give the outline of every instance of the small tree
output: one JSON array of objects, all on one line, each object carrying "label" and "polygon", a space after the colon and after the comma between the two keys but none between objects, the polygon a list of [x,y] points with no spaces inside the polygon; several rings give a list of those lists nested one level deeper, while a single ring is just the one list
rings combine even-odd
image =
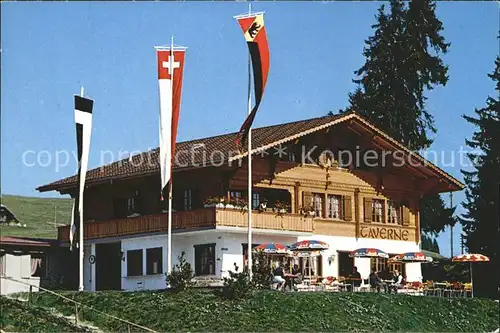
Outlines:
[{"label": "small tree", "polygon": [[166,276],[166,282],[173,290],[178,291],[182,291],[187,289],[193,286],[192,278],[194,277],[194,274],[190,264],[186,261],[185,257],[185,253],[186,252],[182,251],[178,258],[179,263],[174,266],[172,272]]},{"label": "small tree", "polygon": [[252,277],[252,281],[256,288],[262,289],[266,289],[270,287],[273,277],[270,266],[268,262],[268,259],[263,252],[258,252],[255,257],[253,263],[253,267],[252,271],[253,273]]},{"label": "small tree", "polygon": [[222,294],[224,298],[233,300],[237,300],[247,298],[250,296],[254,288],[253,282],[250,278],[248,271],[248,268],[245,267],[241,273],[229,271],[230,277],[224,277],[224,282],[222,290]]}]

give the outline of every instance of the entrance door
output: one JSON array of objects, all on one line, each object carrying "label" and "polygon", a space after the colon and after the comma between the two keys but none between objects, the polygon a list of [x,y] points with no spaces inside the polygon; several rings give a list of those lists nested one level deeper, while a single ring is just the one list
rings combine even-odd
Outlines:
[{"label": "entrance door", "polygon": [[95,264],[96,272],[96,290],[121,290],[121,264],[122,260],[121,245],[119,241],[118,243],[110,243],[96,244],[96,260]]},{"label": "entrance door", "polygon": [[349,275],[353,272],[354,262],[354,258],[349,257],[349,252],[338,251],[338,258],[339,264],[338,262],[339,268],[339,272],[338,277],[343,276],[345,277]]}]

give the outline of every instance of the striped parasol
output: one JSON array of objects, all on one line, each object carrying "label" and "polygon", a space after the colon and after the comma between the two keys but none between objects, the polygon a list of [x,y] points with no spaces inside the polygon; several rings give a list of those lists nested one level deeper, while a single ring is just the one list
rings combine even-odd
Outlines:
[{"label": "striped parasol", "polygon": [[304,251],[327,250],[330,246],[326,243],[321,241],[313,240],[305,240],[293,244],[288,247],[292,251]]},{"label": "striped parasol", "polygon": [[434,260],[433,259],[432,257],[428,256],[421,252],[406,252],[408,253],[399,254],[395,256],[388,259],[388,262],[391,263],[397,262],[404,263],[430,263]]},{"label": "striped parasol", "polygon": [[486,256],[481,254],[463,254],[453,257],[452,260],[454,262],[486,262],[490,261],[489,257]]},{"label": "striped parasol", "polygon": [[253,251],[258,252],[262,252],[266,254],[285,254],[289,253],[288,247],[284,245],[279,243],[266,243],[257,246],[253,248]]},{"label": "striped parasol", "polygon": [[371,257],[378,258],[387,258],[390,256],[385,252],[375,248],[361,248],[353,251],[349,254],[349,257],[354,258],[352,257],[361,258],[373,258]]},{"label": "striped parasol", "polygon": [[473,280],[472,267],[472,263],[477,262],[486,262],[490,261],[489,257],[486,256],[481,254],[462,254],[454,257],[452,259],[453,262],[468,262],[470,265],[471,286],[471,297],[473,297]]}]

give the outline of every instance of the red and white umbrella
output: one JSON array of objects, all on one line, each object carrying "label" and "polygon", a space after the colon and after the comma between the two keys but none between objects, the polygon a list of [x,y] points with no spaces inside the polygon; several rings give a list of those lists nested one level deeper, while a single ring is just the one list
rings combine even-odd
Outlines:
[{"label": "red and white umbrella", "polygon": [[454,257],[452,259],[453,262],[469,262],[470,266],[471,284],[471,297],[473,297],[473,280],[472,267],[472,263],[477,262],[486,262],[490,261],[489,257],[486,256],[481,254],[462,254]]}]

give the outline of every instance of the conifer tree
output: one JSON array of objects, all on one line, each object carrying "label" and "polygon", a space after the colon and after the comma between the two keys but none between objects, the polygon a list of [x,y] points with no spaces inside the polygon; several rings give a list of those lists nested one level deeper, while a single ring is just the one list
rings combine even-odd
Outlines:
[{"label": "conifer tree", "polygon": [[[475,109],[475,117],[463,115],[464,119],[477,127],[471,139],[465,141],[468,146],[477,151],[467,154],[475,166],[473,171],[463,171],[466,185],[466,199],[462,204],[467,212],[461,216],[460,221],[463,226],[465,235],[464,240],[469,252],[483,254],[491,258],[491,262],[487,265],[478,265],[480,270],[475,269],[484,283],[479,284],[485,294],[494,295],[499,285],[500,273],[500,261],[499,254],[500,238],[499,234],[500,218],[499,199],[500,185],[500,102],[499,98],[500,92],[500,57],[496,58],[494,72],[488,75],[495,82],[497,96],[488,98],[485,108]],[[485,274],[480,274],[482,270]]]}]

